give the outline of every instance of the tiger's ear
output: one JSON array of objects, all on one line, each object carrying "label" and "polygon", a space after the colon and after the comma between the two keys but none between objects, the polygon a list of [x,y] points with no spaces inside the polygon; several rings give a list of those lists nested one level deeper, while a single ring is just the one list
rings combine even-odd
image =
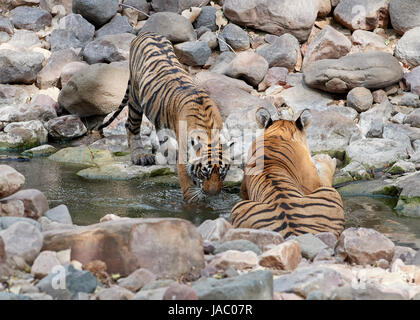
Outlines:
[{"label": "tiger's ear", "polygon": [[267,128],[271,125],[273,121],[272,122],[271,116],[268,110],[262,107],[260,107],[256,112],[256,121],[260,129]]},{"label": "tiger's ear", "polygon": [[312,117],[309,109],[304,109],[304,110],[300,112],[295,123],[296,127],[301,131],[305,129],[309,126]]}]

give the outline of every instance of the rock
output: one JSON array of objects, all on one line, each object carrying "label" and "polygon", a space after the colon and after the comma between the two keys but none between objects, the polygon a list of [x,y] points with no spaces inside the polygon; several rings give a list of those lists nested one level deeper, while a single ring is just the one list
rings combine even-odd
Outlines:
[{"label": "rock", "polygon": [[351,47],[351,43],[349,39],[343,34],[332,27],[326,25],[310,42],[307,48],[303,61],[303,68],[315,61],[325,59],[337,59],[344,56],[350,52]]},{"label": "rock", "polygon": [[218,45],[218,39],[215,33],[210,31],[207,31],[199,37],[199,40],[202,42],[206,42],[210,49],[216,49]]},{"label": "rock", "polygon": [[108,63],[125,60],[128,60],[130,45],[131,41],[136,37],[132,34],[128,33],[119,34],[105,35],[87,44],[83,50],[83,54],[84,60],[90,64],[101,63]]},{"label": "rock", "polygon": [[247,240],[239,239],[235,240],[226,241],[216,246],[214,253],[215,254],[230,250],[234,250],[243,252],[247,251],[251,251],[258,255],[262,253],[261,252],[258,246],[252,242]]},{"label": "rock", "polygon": [[299,236],[293,239],[295,241],[299,244],[300,250],[302,256],[310,260],[312,260],[318,253],[324,249],[327,249],[328,247],[325,243],[313,235],[313,234],[308,233]]},{"label": "rock", "polygon": [[174,12],[182,12],[182,11],[191,7],[195,7],[204,6],[208,4],[210,2],[207,0],[174,0],[170,1],[162,0],[153,0],[151,5],[152,5],[153,10],[157,12],[167,11]]},{"label": "rock", "polygon": [[335,288],[343,284],[343,280],[340,273],[330,268],[318,266],[310,266],[308,267],[302,267],[298,268],[289,274],[280,276],[275,279],[273,283],[273,288],[274,292],[290,293],[294,293],[305,298],[314,291],[319,291],[327,295]]},{"label": "rock", "polygon": [[32,50],[36,48],[41,48],[42,45],[36,33],[32,31],[26,30],[16,30],[13,35],[11,39],[7,44],[11,46],[4,48],[6,49],[12,49],[9,47],[12,47],[16,49],[27,49]]},{"label": "rock", "polygon": [[326,0],[321,0],[317,2],[319,2],[318,9],[318,17],[324,17],[328,16],[331,11],[332,7],[331,2],[331,0],[330,1]]},{"label": "rock", "polygon": [[0,236],[0,265],[1,265],[6,262],[7,257],[6,256],[6,252],[4,242]]},{"label": "rock", "polygon": [[270,271],[266,270],[261,271],[256,271],[240,275],[235,277],[218,280],[211,278],[206,278],[196,282],[192,285],[192,289],[196,292],[199,300],[229,300],[234,299],[243,300],[272,300],[273,296],[273,277]]},{"label": "rock", "polygon": [[0,32],[4,32],[10,35],[13,35],[14,31],[13,29],[14,29],[12,24],[9,18],[7,17],[2,16],[1,18],[0,16]]},{"label": "rock", "polygon": [[366,265],[373,264],[380,259],[384,259],[390,262],[392,260],[394,253],[394,243],[386,237],[375,230],[364,228],[347,228],[340,236],[335,250],[336,254],[344,260],[361,265]]},{"label": "rock", "polygon": [[298,266],[301,261],[301,253],[299,245],[296,241],[292,240],[291,241],[287,241],[276,246],[269,250],[264,252],[259,258],[259,265],[268,268],[284,270],[294,270]]},{"label": "rock", "polygon": [[0,49],[0,83],[15,83],[32,84],[36,80],[37,74],[42,68],[42,64],[44,60],[44,57],[41,53],[28,51],[26,52],[15,51],[7,49]]},{"label": "rock", "polygon": [[122,34],[127,33],[134,33],[134,29],[132,27],[129,23],[127,17],[123,16],[117,14],[106,24],[96,31],[95,35],[97,39],[98,38],[108,35]]},{"label": "rock", "polygon": [[132,292],[136,292],[143,288],[145,285],[151,282],[156,280],[156,276],[153,273],[146,269],[142,268],[136,270],[127,277],[125,278],[118,279],[118,285],[132,291]]},{"label": "rock", "polygon": [[415,110],[405,117],[404,122],[406,124],[408,124],[412,126],[413,127],[420,128],[420,109],[417,109]]},{"label": "rock", "polygon": [[41,122],[37,120],[32,121],[20,122],[16,122],[10,123],[4,127],[3,132],[0,132],[0,149],[4,149],[8,150],[12,149],[25,149],[40,145],[47,142],[47,132]]},{"label": "rock", "polygon": [[393,174],[401,174],[409,172],[413,172],[416,171],[416,167],[414,163],[406,161],[400,160],[395,163],[392,166],[389,170],[388,173]]},{"label": "rock", "polygon": [[395,55],[399,60],[408,65],[413,67],[420,66],[420,52],[419,54],[420,46],[420,26],[409,30],[406,32],[404,34],[398,42],[395,48]]},{"label": "rock", "polygon": [[334,11],[334,19],[347,28],[353,31],[358,29],[367,30],[373,30],[377,28],[387,28],[389,18],[388,13],[388,8],[389,0],[340,0],[340,1]]},{"label": "rock", "polygon": [[141,32],[154,32],[160,34],[164,36],[173,43],[176,43],[190,41],[194,41],[197,39],[192,25],[190,21],[182,16],[175,13],[169,12],[159,12],[152,15],[146,22],[146,23],[141,30]]},{"label": "rock", "polygon": [[403,79],[407,87],[411,92],[420,96],[420,66],[413,69],[409,72],[404,74],[404,78]]},{"label": "rock", "polygon": [[214,63],[209,69],[212,73],[224,74],[227,72],[230,62],[237,56],[232,52],[228,51],[224,51],[226,52],[223,52],[217,57],[215,62]]},{"label": "rock", "polygon": [[167,289],[164,294],[163,299],[164,300],[198,300],[197,294],[195,292],[190,286],[184,284],[174,283],[167,288]]},{"label": "rock", "polygon": [[75,74],[67,83],[60,92],[58,99],[59,104],[68,111],[81,117],[85,117],[95,115],[105,115],[115,110],[121,102],[125,93],[128,81],[128,77],[127,66],[118,63],[106,64],[101,63],[88,66]]},{"label": "rock", "polygon": [[233,227],[223,218],[218,218],[214,220],[206,220],[197,228],[198,232],[202,235],[203,240],[212,241],[219,241],[223,238],[227,231],[231,229]]},{"label": "rock", "polygon": [[48,156],[58,151],[57,150],[55,147],[45,144],[44,145],[26,150],[21,154],[31,157],[43,157]]},{"label": "rock", "polygon": [[10,85],[0,84],[0,107],[3,108],[9,106],[15,107],[22,104],[26,103],[30,99],[30,95],[34,94],[34,86]]},{"label": "rock", "polygon": [[75,269],[70,263],[64,267],[57,268],[51,273],[40,281],[36,286],[41,292],[44,292],[51,296],[56,300],[68,300],[77,298],[79,292],[93,293],[98,284],[96,278],[88,271],[83,271]]},{"label": "rock", "polygon": [[31,269],[31,274],[35,276],[37,278],[42,278],[46,276],[54,270],[54,267],[59,266],[61,265],[59,260],[58,260],[56,252],[50,251],[42,251],[34,261],[32,266]]},{"label": "rock", "polygon": [[392,27],[401,35],[412,28],[420,26],[420,4],[415,0],[391,0],[389,4],[389,14],[391,21]]},{"label": "rock", "polygon": [[189,41],[181,43],[175,45],[174,48],[175,53],[181,63],[191,66],[202,66],[205,64],[211,53],[211,50],[206,42],[198,41]]},{"label": "rock", "polygon": [[53,52],[50,58],[47,60],[45,65],[42,69],[37,76],[37,84],[39,88],[44,89],[53,86],[58,86],[58,82],[61,73],[64,66],[71,62],[80,61],[81,59],[75,51],[71,49],[66,49]]},{"label": "rock", "polygon": [[204,6],[200,8],[202,9],[200,14],[195,21],[193,25],[195,29],[197,29],[204,26],[208,28],[212,31],[216,31],[218,30],[218,26],[216,24],[216,8],[211,6]]},{"label": "rock", "polygon": [[0,199],[6,197],[10,196],[20,190],[23,186],[25,182],[25,177],[13,168],[7,165],[0,165]]},{"label": "rock", "polygon": [[344,93],[356,87],[363,87],[371,89],[375,89],[384,88],[397,82],[403,77],[402,69],[397,60],[390,54],[383,52],[367,52],[351,54],[338,59],[326,59],[314,62],[304,70],[304,81],[309,87],[319,89],[330,92]]},{"label": "rock", "polygon": [[25,29],[34,31],[38,31],[46,27],[51,25],[52,18],[48,11],[47,11],[34,7],[21,6],[11,10],[11,19],[13,24],[15,28],[20,29]]},{"label": "rock", "polygon": [[77,14],[81,14],[84,18],[96,26],[99,27],[103,25],[109,21],[117,12],[119,3],[118,0],[107,0],[103,1],[99,0],[73,0],[72,5],[72,11]]},{"label": "rock", "polygon": [[418,128],[412,127],[405,125],[398,124],[392,123],[386,123],[384,126],[383,130],[383,134],[384,138],[388,138],[394,140],[396,140],[402,142],[407,142],[406,145],[411,145],[411,141],[416,141],[414,140],[420,139],[420,129]]},{"label": "rock", "polygon": [[43,242],[43,235],[36,227],[31,224],[24,222],[15,223],[7,229],[0,232],[0,236],[3,240],[6,253],[7,257],[18,256],[23,258],[28,264],[32,264],[32,263],[38,255],[41,250]]},{"label": "rock", "polygon": [[[229,23],[224,27],[222,31],[219,35],[227,44],[231,46],[233,50],[245,50],[250,48],[250,44],[249,37],[246,31],[245,31],[241,28],[233,23]],[[226,50],[220,50],[223,51],[227,51],[230,49],[226,48]]]},{"label": "rock", "polygon": [[347,95],[347,106],[352,108],[359,112],[363,112],[366,111],[371,108],[371,107],[373,103],[373,98],[372,94],[369,89],[367,89],[363,87],[356,87],[349,91]]},{"label": "rock", "polygon": [[359,126],[363,135],[367,137],[378,137],[378,138],[382,137],[383,127],[384,125],[391,116],[392,109],[392,105],[389,101],[385,100],[382,104],[376,105],[371,109],[367,111],[360,114]]},{"label": "rock", "polygon": [[[149,14],[150,7],[149,3],[145,0],[124,0],[124,4],[128,5],[137,9],[135,10],[127,7],[126,9],[123,5],[123,15],[129,17],[133,16],[133,22],[137,22],[138,21],[147,19]],[[138,10],[142,12],[136,11]]]},{"label": "rock", "polygon": [[54,139],[61,140],[70,140],[81,136],[87,133],[87,129],[83,123],[77,115],[67,115],[63,116],[49,120],[46,124],[46,127],[48,131],[50,136]]},{"label": "rock", "polygon": [[416,172],[405,176],[398,180],[396,185],[397,189],[401,190],[397,204],[394,209],[401,215],[411,217],[420,217],[420,207],[418,204],[418,198],[420,198],[420,194],[419,189],[420,185],[419,180],[420,172]]},{"label": "rock", "polygon": [[36,220],[29,218],[21,217],[7,216],[3,216],[1,217],[0,218],[0,231],[8,228],[12,225],[18,222],[25,222],[31,224],[35,227],[41,231],[41,229],[40,222],[39,224]]},{"label": "rock", "polygon": [[45,212],[44,216],[53,221],[60,222],[58,223],[71,225],[73,224],[71,216],[68,209],[66,205],[62,204],[49,210]]},{"label": "rock", "polygon": [[302,42],[307,40],[318,13],[318,1],[301,1],[293,2],[289,0],[274,1],[264,0],[255,0],[243,2],[239,2],[234,0],[224,0],[223,12],[227,19],[236,24],[253,28],[277,35],[281,35],[286,33],[290,33]]},{"label": "rock", "polygon": [[321,232],[323,233],[319,233],[315,234],[315,237],[319,239],[326,244],[329,248],[334,249],[336,245],[337,241],[337,238],[333,233],[329,232]]},{"label": "rock", "polygon": [[90,148],[86,146],[81,146],[79,147],[70,147],[61,149],[57,152],[49,157],[49,159],[55,161],[65,163],[72,163],[89,166],[102,166],[109,163],[113,163],[113,159],[111,153],[107,150],[101,150]]},{"label": "rock", "polygon": [[254,243],[263,251],[267,250],[269,247],[278,245],[284,242],[283,237],[279,233],[267,230],[250,229],[242,228],[230,228],[223,237],[223,241],[242,240],[246,240],[250,241]]},{"label": "rock", "polygon": [[1,205],[8,204],[16,202],[22,202],[24,206],[24,216],[32,218],[37,219],[42,216],[48,209],[48,203],[47,199],[44,194],[40,191],[35,189],[26,189],[17,192],[7,197],[0,200]]},{"label": "rock", "polygon": [[269,66],[266,60],[261,56],[251,51],[245,51],[240,53],[232,60],[226,73],[229,76],[235,78],[241,78],[245,79],[248,83],[254,86],[258,85],[263,79],[268,70]]},{"label": "rock", "polygon": [[124,219],[91,225],[73,230],[53,230],[44,233],[44,250],[51,250],[55,251],[72,248],[72,259],[86,264],[94,260],[101,260],[106,263],[108,273],[118,273],[125,276],[131,273],[140,267],[148,269],[158,277],[176,278],[183,275],[187,278],[196,278],[204,266],[204,258],[200,235],[191,223],[182,219],[158,218],[156,219]]},{"label": "rock", "polygon": [[380,168],[397,161],[400,159],[405,159],[408,157],[406,147],[395,140],[375,138],[368,138],[351,142],[349,146],[346,149],[346,157],[352,160],[366,165],[370,167]]},{"label": "rock", "polygon": [[130,300],[134,295],[132,292],[122,287],[113,285],[110,288],[106,288],[99,291],[96,295],[96,300]]},{"label": "rock", "polygon": [[30,300],[30,298],[24,295],[19,294],[15,294],[7,292],[0,292],[0,300]]},{"label": "rock", "polygon": [[243,251],[245,252],[234,250],[228,250],[220,253],[215,256],[209,264],[214,267],[218,270],[225,270],[232,267],[237,270],[241,270],[248,269],[255,267],[258,263],[258,259],[257,254],[251,251]]},{"label": "rock", "polygon": [[395,246],[393,260],[392,258],[392,263],[393,263],[398,259],[402,260],[406,265],[411,264],[416,254],[416,251],[413,249],[409,247],[399,246]]},{"label": "rock", "polygon": [[385,39],[381,36],[373,32],[362,30],[355,30],[352,35],[351,38],[353,45],[351,52],[353,53],[357,52],[378,51],[389,52],[387,53],[393,54],[393,50],[391,46],[385,44]]},{"label": "rock", "polygon": [[173,280],[167,279],[161,279],[163,280],[158,280],[150,282],[143,287],[132,299],[133,300],[163,300],[163,297],[166,291],[174,282]]},{"label": "rock", "polygon": [[31,104],[26,104],[18,106],[11,106],[5,107],[0,109],[0,121],[9,122],[27,122],[32,120],[36,120],[47,121],[58,116],[55,110],[54,106],[46,104],[36,102],[36,100],[32,100]]},{"label": "rock", "polygon": [[280,85],[284,85],[288,82],[286,81],[287,77],[288,71],[286,68],[282,67],[273,67],[269,69],[268,70],[263,80],[259,85],[258,87],[258,91],[264,91],[271,86]]},{"label": "rock", "polygon": [[290,34],[287,33],[279,37],[275,37],[271,43],[262,45],[256,49],[256,53],[257,53],[266,59],[269,64],[269,67],[284,67],[293,72],[296,65],[300,56],[300,48],[298,40]]},{"label": "rock", "polygon": [[60,87],[63,88],[74,74],[86,67],[88,65],[87,63],[83,61],[84,62],[71,62],[67,64],[62,68],[60,76],[59,83]]}]

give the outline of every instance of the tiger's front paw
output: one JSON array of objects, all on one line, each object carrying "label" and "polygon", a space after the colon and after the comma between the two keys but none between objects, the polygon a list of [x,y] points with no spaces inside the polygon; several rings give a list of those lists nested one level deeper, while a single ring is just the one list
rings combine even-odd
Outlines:
[{"label": "tiger's front paw", "polygon": [[135,165],[144,166],[148,166],[153,165],[157,162],[156,161],[155,155],[151,154],[132,154],[131,159],[132,163]]},{"label": "tiger's front paw", "polygon": [[313,156],[313,160],[319,165],[328,167],[330,171],[334,172],[336,167],[337,161],[335,158],[333,158],[326,154],[318,154]]}]

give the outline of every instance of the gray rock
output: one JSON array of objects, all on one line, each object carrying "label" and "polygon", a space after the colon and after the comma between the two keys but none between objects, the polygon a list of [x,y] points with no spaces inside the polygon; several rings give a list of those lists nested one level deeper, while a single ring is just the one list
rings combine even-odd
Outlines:
[{"label": "gray rock", "polygon": [[113,285],[109,288],[105,288],[100,290],[96,295],[96,299],[99,300],[130,300],[134,295],[132,292],[124,288],[117,286]]},{"label": "gray rock", "polygon": [[93,24],[98,27],[103,25],[106,23],[116,14],[119,7],[118,4],[119,4],[118,0],[73,0],[72,5],[72,9],[73,13],[80,14],[87,20]]},{"label": "gray rock", "polygon": [[[394,251],[394,255],[391,263],[395,262],[396,258],[401,260],[407,265],[411,264],[413,263],[413,259],[416,255],[416,251],[413,249],[409,247],[399,246],[395,246]],[[420,259],[417,264],[418,266],[420,263]]]},{"label": "gray rock", "polygon": [[396,185],[397,189],[401,190],[397,204],[394,209],[398,211],[398,213],[404,216],[413,217],[420,217],[420,207],[417,199],[420,198],[420,182],[419,178],[420,176],[420,172],[414,172],[416,173],[409,174],[399,179]]},{"label": "gray rock", "polygon": [[415,110],[405,117],[404,123],[411,125],[413,127],[420,128],[420,109],[417,109]]},{"label": "gray rock", "polygon": [[32,121],[20,122],[14,122],[10,123],[4,127],[3,132],[0,132],[0,149],[13,150],[26,149],[41,145],[42,144],[47,142],[47,138],[48,132],[44,127],[41,121],[37,120],[30,120]]},{"label": "gray rock", "polygon": [[192,66],[202,66],[205,64],[211,53],[211,50],[206,42],[198,41],[189,41],[187,42],[179,43],[174,46],[174,50],[180,62],[187,65]]},{"label": "gray rock", "polygon": [[403,76],[403,71],[396,58],[389,54],[384,52],[367,52],[363,53],[357,53],[348,55],[339,59],[328,59],[316,61],[308,66],[304,71],[304,81],[310,87],[319,89],[330,92],[344,93],[356,87],[365,87],[371,89],[375,89],[384,88],[398,82]]},{"label": "gray rock", "polygon": [[0,17],[0,31],[3,32],[4,32],[10,35],[13,35],[13,26],[9,18],[5,17],[1,16],[3,17]]},{"label": "gray rock", "polygon": [[416,108],[420,108],[420,97],[415,93],[407,92],[403,92],[401,95],[395,96],[391,98],[391,103],[396,105],[412,107]]},{"label": "gray rock", "polygon": [[192,284],[192,288],[197,294],[199,300],[233,300],[231,299],[240,300],[271,300],[273,296],[273,277],[270,271],[266,270],[262,271],[257,271],[248,273],[234,277],[218,280],[211,278],[205,278]]},{"label": "gray rock", "polygon": [[352,52],[380,51],[389,52],[387,53],[393,54],[393,50],[391,45],[385,43],[385,39],[381,36],[373,32],[362,30],[357,30],[352,33],[351,39],[353,44]]},{"label": "gray rock", "polygon": [[[145,0],[124,0],[123,3],[130,6],[131,6],[143,12],[136,12],[137,14],[137,20],[144,20],[148,18],[145,14],[149,15],[150,7],[150,3]],[[132,10],[134,9],[126,8],[123,5],[123,13],[125,16],[125,11],[128,10]]]},{"label": "gray rock", "polygon": [[[229,23],[224,27],[222,31],[219,35],[223,40],[235,50],[245,50],[249,48],[250,44],[249,37],[246,31],[245,31],[240,27],[232,23]],[[229,51],[225,43],[224,45],[226,48],[220,51]],[[219,39],[219,46],[222,48],[221,44]]]},{"label": "gray rock", "polygon": [[14,51],[6,49],[2,49],[0,52],[0,83],[15,83],[32,84],[36,79],[37,74],[42,68],[42,63],[44,60],[43,54],[36,52],[32,52],[28,51],[26,52]]},{"label": "gray rock", "polygon": [[369,89],[367,89],[363,87],[357,87],[351,90],[350,90],[348,94],[347,95],[347,106],[352,108],[359,112],[363,112],[366,111],[372,107],[373,102],[373,98],[372,94]]},{"label": "gray rock", "polygon": [[208,28],[212,31],[216,31],[218,30],[218,26],[216,24],[216,8],[215,8],[211,6],[205,6],[201,7],[201,12],[200,14],[194,22],[193,25],[195,29],[199,28],[204,26]]},{"label": "gray rock", "polygon": [[398,124],[392,123],[387,123],[386,125],[385,123],[383,130],[383,134],[384,138],[387,138],[399,141],[401,142],[408,138],[408,142],[414,141],[420,139],[420,129],[418,128],[412,127],[405,125]]},{"label": "gray rock", "polygon": [[39,48],[42,46],[41,42],[35,32],[27,30],[16,30],[13,35],[11,39],[11,40],[7,43],[17,49],[22,49],[20,48],[28,49]]},{"label": "gray rock", "polygon": [[4,205],[6,204],[11,205],[14,203],[23,203],[24,215],[26,217],[37,219],[43,215],[49,208],[47,199],[45,195],[40,191],[36,189],[25,189],[17,192],[11,195],[0,200],[0,204]]},{"label": "gray rock", "polygon": [[127,18],[127,17],[116,14],[108,23],[103,26],[98,30],[97,30],[95,34],[96,38],[99,38],[106,35],[118,34],[129,33],[135,33]]},{"label": "gray rock", "polygon": [[44,216],[51,220],[52,221],[54,221],[58,222],[62,224],[67,224],[71,225],[73,224],[71,216],[69,211],[66,205],[62,204],[49,210],[45,212]]},{"label": "gray rock", "polygon": [[389,4],[389,14],[392,26],[399,34],[403,34],[407,31],[415,27],[420,26],[420,3],[416,0],[391,0]]},{"label": "gray rock", "polygon": [[143,288],[147,284],[156,280],[156,277],[153,273],[146,269],[142,268],[140,268],[135,271],[128,276],[129,277],[119,279],[118,281],[118,285],[127,289],[131,290],[132,292],[136,292]]},{"label": "gray rock", "polygon": [[293,239],[298,242],[301,252],[302,256],[310,260],[311,260],[320,252],[324,249],[327,249],[328,247],[325,243],[316,237],[312,234],[308,233],[308,234],[301,235]]},{"label": "gray rock", "polygon": [[40,281],[36,286],[41,291],[46,293],[51,296],[56,300],[64,300],[75,299],[80,292],[91,293],[96,289],[98,283],[94,275],[88,271],[83,271],[77,270],[71,265],[69,264],[64,267],[58,268]]},{"label": "gray rock", "polygon": [[131,41],[135,38],[135,35],[128,33],[121,34],[106,35],[91,42],[86,45],[83,51],[84,60],[90,64],[101,63],[107,63],[128,60],[130,45]]},{"label": "gray rock", "polygon": [[323,233],[319,233],[315,234],[315,238],[316,237],[326,244],[329,248],[334,249],[337,242],[337,238],[333,233],[329,232],[321,232]]},{"label": "gray rock", "polygon": [[359,126],[363,135],[367,137],[375,137],[379,138],[382,137],[383,127],[387,120],[391,117],[392,109],[392,105],[389,101],[385,100],[382,104],[376,105],[371,109],[367,111],[360,114]]},{"label": "gray rock", "polygon": [[395,48],[395,56],[401,61],[406,64],[410,66],[415,67],[420,65],[420,26],[409,30],[399,39]]},{"label": "gray rock", "polygon": [[210,67],[209,71],[216,73],[223,74],[225,74],[227,71],[231,62],[235,57],[236,56],[233,52],[229,51],[225,51],[220,54],[217,58],[214,64]]},{"label": "gray rock", "polygon": [[256,53],[257,53],[265,58],[269,64],[269,67],[286,67],[289,71],[293,71],[296,64],[297,64],[298,58],[300,54],[300,48],[298,40],[294,36],[290,34],[285,34],[277,38],[271,43],[260,46],[256,49]]},{"label": "gray rock", "polygon": [[77,138],[86,134],[87,130],[84,124],[81,120],[77,115],[67,115],[59,117],[50,120],[44,125],[48,131],[50,137],[57,140],[71,140]]},{"label": "gray rock", "polygon": [[30,298],[24,295],[19,294],[15,294],[6,292],[0,292],[0,300],[31,300]]},{"label": "gray rock", "polygon": [[383,288],[376,284],[367,283],[362,287],[355,287],[348,285],[343,286],[338,288],[334,288],[333,292],[330,295],[329,299],[334,300],[402,300],[406,299],[398,292],[393,292],[390,290],[386,291]]},{"label": "gray rock", "polygon": [[237,239],[239,240],[233,240],[224,242],[218,245],[216,245],[214,253],[216,254],[229,250],[235,250],[243,252],[248,250],[253,252],[260,256],[261,252],[261,251],[257,245],[250,241],[241,239]]},{"label": "gray rock", "polygon": [[279,35],[286,33],[290,33],[303,42],[307,40],[308,38],[318,13],[318,1],[301,1],[281,0],[277,1],[263,0],[240,1],[230,0],[224,0],[223,11],[228,20],[234,23],[264,31],[272,34]]},{"label": "gray rock", "polygon": [[251,51],[245,51],[236,55],[236,56],[231,62],[227,70],[226,75],[235,78],[242,78],[250,84],[256,87],[263,79],[268,70],[269,66],[268,62],[260,55]]},{"label": "gray rock", "polygon": [[20,217],[6,216],[2,216],[4,217],[0,217],[0,230],[4,230],[8,228],[14,224],[18,222],[25,222],[31,224],[37,228],[37,229],[41,230],[41,227],[39,223],[35,220],[30,218]]},{"label": "gray rock", "polygon": [[209,30],[201,35],[199,38],[200,41],[207,43],[207,44],[210,48],[211,49],[215,49],[218,45],[218,39],[215,33]]},{"label": "gray rock", "polygon": [[10,39],[10,35],[5,32],[1,31],[0,32],[0,44],[3,43],[8,42]]},{"label": "gray rock", "polygon": [[182,11],[191,7],[206,6],[209,2],[209,0],[173,0],[169,1],[165,0],[152,0],[151,3],[152,7],[155,12],[161,12],[165,11],[176,12],[181,13]]},{"label": "gray rock", "polygon": [[173,43],[176,43],[196,40],[197,38],[192,25],[190,21],[184,17],[175,13],[169,12],[159,12],[154,14],[147,20],[145,24],[141,30],[141,32],[154,32],[160,34],[164,36]]},{"label": "gray rock", "polygon": [[15,28],[21,29],[25,29],[34,31],[38,31],[46,27],[51,25],[52,17],[48,11],[44,10],[34,7],[21,6],[16,8],[11,11],[11,16],[12,22]]}]

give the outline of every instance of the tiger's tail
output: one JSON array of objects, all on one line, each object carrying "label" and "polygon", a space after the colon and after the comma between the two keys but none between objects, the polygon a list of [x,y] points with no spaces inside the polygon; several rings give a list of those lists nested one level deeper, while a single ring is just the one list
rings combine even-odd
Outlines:
[{"label": "tiger's tail", "polygon": [[123,99],[117,110],[114,113],[108,121],[102,124],[98,127],[98,131],[101,132],[102,132],[103,129],[111,124],[118,116],[127,104],[129,97],[130,80],[129,79],[126,91]]}]

